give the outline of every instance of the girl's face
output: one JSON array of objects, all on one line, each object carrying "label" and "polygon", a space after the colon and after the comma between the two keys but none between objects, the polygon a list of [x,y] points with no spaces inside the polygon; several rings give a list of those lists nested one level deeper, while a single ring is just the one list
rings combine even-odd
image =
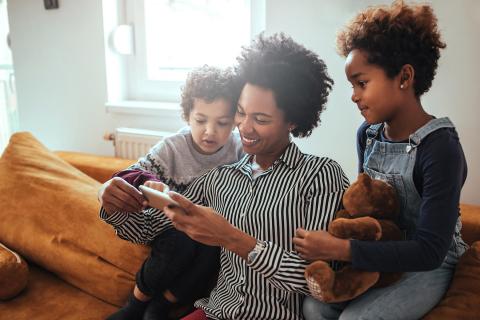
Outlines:
[{"label": "girl's face", "polygon": [[248,83],[244,87],[239,98],[235,122],[239,130],[241,137],[244,151],[249,154],[254,154],[258,156],[275,156],[282,152],[289,143],[289,130],[290,124],[286,122],[283,111],[277,107],[273,91]]},{"label": "girl's face", "polygon": [[231,105],[225,99],[217,99],[208,104],[205,100],[196,98],[194,101],[193,107],[189,115],[188,123],[190,125],[195,149],[201,153],[206,154],[213,154],[225,145],[232,131],[234,123],[234,117],[231,111]]},{"label": "girl's face", "polygon": [[366,54],[363,50],[354,49],[347,57],[345,64],[345,72],[347,77],[353,88],[352,101],[356,103],[367,123],[372,124],[391,121],[401,110],[402,104],[402,92],[400,88],[400,75],[394,77],[393,79],[388,77],[384,70],[380,67],[376,65],[368,63]]}]

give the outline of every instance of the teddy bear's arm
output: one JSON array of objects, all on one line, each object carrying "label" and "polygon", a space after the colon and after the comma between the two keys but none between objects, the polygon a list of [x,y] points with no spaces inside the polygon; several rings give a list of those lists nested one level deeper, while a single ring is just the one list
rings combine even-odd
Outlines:
[{"label": "teddy bear's arm", "polygon": [[404,234],[394,222],[390,220],[386,220],[380,219],[377,221],[380,223],[382,230],[382,236],[379,241],[394,241],[403,240],[404,238]]},{"label": "teddy bear's arm", "polygon": [[371,240],[379,240],[382,235],[382,228],[380,223],[375,219],[371,217],[361,217],[354,219],[345,219],[343,218],[337,219],[331,222],[328,228],[328,232],[334,236],[339,238],[346,239]]},{"label": "teddy bear's arm", "polygon": [[345,209],[342,209],[338,211],[335,216],[335,219],[343,218],[347,219],[351,219],[352,218],[349,212]]}]

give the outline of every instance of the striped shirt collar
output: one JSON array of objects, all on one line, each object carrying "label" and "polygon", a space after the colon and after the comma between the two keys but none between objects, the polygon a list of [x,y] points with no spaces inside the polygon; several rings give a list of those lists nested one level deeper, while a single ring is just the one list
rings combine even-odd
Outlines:
[{"label": "striped shirt collar", "polygon": [[[301,160],[303,156],[302,152],[300,150],[296,144],[292,142],[290,142],[283,154],[275,161],[271,167],[276,166],[279,162],[284,164],[291,169],[295,169]],[[251,162],[254,155],[247,154],[238,162],[231,165],[226,165],[239,170],[245,169]],[[249,169],[245,170],[249,172]]]}]

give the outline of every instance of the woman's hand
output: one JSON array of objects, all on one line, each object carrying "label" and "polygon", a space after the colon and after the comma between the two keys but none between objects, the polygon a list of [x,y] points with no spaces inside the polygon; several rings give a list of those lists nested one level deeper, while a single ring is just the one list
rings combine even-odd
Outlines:
[{"label": "woman's hand", "polygon": [[115,177],[104,183],[98,192],[98,199],[108,215],[110,215],[117,211],[128,212],[139,212],[146,207],[147,203],[140,191],[121,178]]},{"label": "woman's hand", "polygon": [[239,230],[229,223],[224,217],[213,210],[212,208],[196,205],[184,197],[174,192],[169,192],[170,197],[180,205],[180,207],[174,206],[169,206],[164,208],[164,213],[172,222],[175,228],[185,233],[192,239],[207,245],[224,247],[228,250],[236,253],[243,258],[246,258],[249,252],[255,247],[256,239]]},{"label": "woman's hand", "polygon": [[295,249],[303,259],[310,261],[319,260],[324,260],[328,261],[332,260],[351,261],[350,244],[349,240],[336,238],[327,232],[322,230],[314,231],[308,231],[299,227],[296,231],[296,237],[293,238],[293,242],[295,246]]},{"label": "woman's hand", "polygon": [[217,246],[222,246],[227,238],[229,232],[233,227],[224,217],[217,213],[211,208],[193,204],[193,203],[184,197],[174,192],[169,192],[169,194],[173,200],[180,204],[181,207],[171,206],[164,208],[164,211],[167,216],[172,222],[175,228],[183,232],[184,232],[194,240],[208,245]]}]

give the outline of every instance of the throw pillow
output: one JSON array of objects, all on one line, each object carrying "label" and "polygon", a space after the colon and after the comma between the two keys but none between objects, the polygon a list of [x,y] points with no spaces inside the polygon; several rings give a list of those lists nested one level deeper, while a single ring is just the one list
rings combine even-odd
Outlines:
[{"label": "throw pillow", "polygon": [[18,294],[26,287],[28,280],[28,267],[24,259],[23,259],[16,253],[9,249],[0,242],[0,300],[7,300],[13,298]]},{"label": "throw pillow", "polygon": [[29,133],[23,132],[12,135],[10,142],[0,159],[0,202],[2,206],[0,213],[0,241],[26,258],[54,273],[67,282],[105,301],[119,306],[123,304],[134,285],[134,275],[149,252],[147,247],[133,244],[117,237],[112,228],[98,218],[99,206],[97,195],[100,183],[81,172],[60,158],[45,147]]}]

